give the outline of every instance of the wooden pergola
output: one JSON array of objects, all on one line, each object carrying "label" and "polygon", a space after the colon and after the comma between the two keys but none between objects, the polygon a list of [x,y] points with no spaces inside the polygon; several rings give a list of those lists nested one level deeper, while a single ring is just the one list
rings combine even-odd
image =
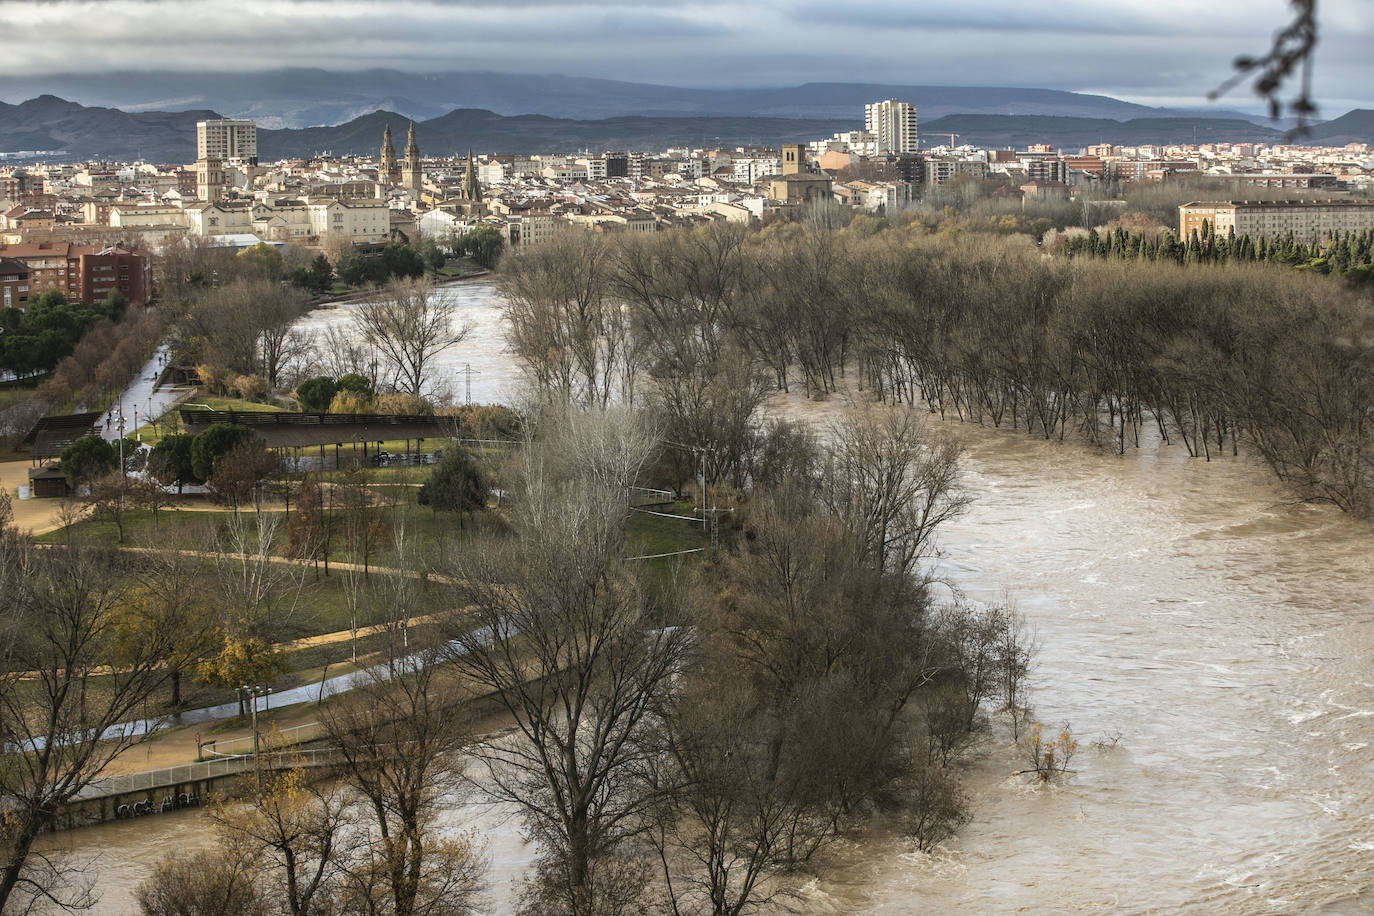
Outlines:
[{"label": "wooden pergola", "polygon": [[181,408],[180,413],[181,422],[187,433],[198,434],[217,422],[249,427],[267,448],[281,452],[289,451],[299,456],[303,450],[318,448],[321,460],[326,459],[326,449],[332,446],[337,467],[341,449],[350,446],[355,454],[361,449],[362,461],[368,460],[370,448],[374,454],[382,442],[399,440],[405,442],[405,455],[409,457],[413,441],[417,455],[422,451],[425,439],[456,437],[459,422],[453,417],[424,415],[301,413],[287,412],[216,410]]}]

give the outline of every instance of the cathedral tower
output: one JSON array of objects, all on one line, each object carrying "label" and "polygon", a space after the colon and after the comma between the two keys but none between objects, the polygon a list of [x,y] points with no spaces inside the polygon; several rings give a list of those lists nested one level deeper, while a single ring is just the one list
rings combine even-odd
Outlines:
[{"label": "cathedral tower", "polygon": [[391,129],[389,122],[386,126],[379,161],[378,180],[379,184],[396,184],[400,179],[400,171],[393,142]]},{"label": "cathedral tower", "polygon": [[405,159],[401,174],[401,183],[418,201],[423,187],[420,153],[416,137],[415,127],[413,121],[410,124],[407,145],[405,151]]},{"label": "cathedral tower", "polygon": [[221,160],[217,158],[199,158],[196,163],[196,179],[198,200],[213,203],[219,200],[223,196],[225,188],[225,178]]},{"label": "cathedral tower", "polygon": [[474,203],[482,203],[482,194],[481,187],[476,175],[475,164],[471,147],[467,159],[466,168],[462,184],[461,192],[463,198]]}]

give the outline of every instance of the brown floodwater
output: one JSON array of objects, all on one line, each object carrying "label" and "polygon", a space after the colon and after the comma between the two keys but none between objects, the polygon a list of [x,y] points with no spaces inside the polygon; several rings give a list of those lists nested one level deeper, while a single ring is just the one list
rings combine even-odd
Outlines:
[{"label": "brown floodwater", "polygon": [[[1070,724],[1081,745],[1073,777],[1053,788],[1027,784],[1004,729],[995,728],[966,777],[975,817],[959,836],[929,856],[882,831],[843,846],[808,891],[808,912],[934,913],[1374,913],[1374,530],[1326,507],[1295,504],[1275,485],[1266,470],[1245,458],[1206,462],[1188,458],[1181,446],[1144,448],[1118,458],[1078,444],[1037,441],[1015,433],[935,422],[966,444],[965,480],[976,504],[942,534],[941,573],[973,600],[1014,599],[1033,627],[1039,648],[1032,680],[1035,717],[1048,725]],[[778,411],[826,423],[845,407],[840,400],[815,405],[786,399]]]},{"label": "brown floodwater", "polygon": [[[803,892],[807,913],[1057,913],[1374,914],[1374,530],[1330,508],[1292,503],[1263,468],[1247,459],[1191,460],[1180,446],[1142,448],[1119,458],[1075,443],[1042,442],[1016,433],[934,421],[966,445],[965,482],[977,502],[942,534],[941,576],[972,600],[1013,599],[1028,619],[1039,647],[1032,679],[1034,714],[1047,725],[1070,724],[1081,745],[1072,778],[1051,788],[1028,784],[1003,729],[997,725],[976,752],[965,774],[975,818],[957,837],[929,855],[882,827],[841,843]],[[44,841],[96,854],[103,913],[129,912],[133,888],[168,850],[187,851],[213,842],[200,814],[182,813],[99,827]],[[451,294],[480,323],[471,345],[447,357],[452,370],[465,361],[483,368],[473,398],[510,396],[518,377],[502,347],[493,290],[475,283]],[[506,809],[455,807],[450,822],[475,826],[488,836],[493,868],[491,913],[509,911],[510,885],[533,855]],[[828,423],[847,408],[841,399],[820,403],[779,397],[770,412]],[[313,328],[345,316],[315,315]]]}]

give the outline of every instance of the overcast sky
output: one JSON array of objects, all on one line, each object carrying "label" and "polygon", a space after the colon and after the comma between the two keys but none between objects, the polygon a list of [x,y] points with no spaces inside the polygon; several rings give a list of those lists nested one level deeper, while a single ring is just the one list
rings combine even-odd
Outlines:
[{"label": "overcast sky", "polygon": [[[243,70],[298,66],[561,73],[700,87],[784,86],[811,80],[924,84],[1027,86],[1098,92],[1149,104],[1204,105],[1205,91],[1225,78],[1236,54],[1261,52],[1288,15],[1288,0],[971,0],[964,2],[913,0],[589,0],[0,0],[6,54],[0,60],[0,75],[147,69]],[[1374,48],[1374,0],[1319,0],[1322,36],[1316,72],[1316,94],[1325,112],[1374,106],[1374,81],[1368,57]],[[1238,89],[1225,103],[1231,107],[1255,107],[1249,89]]]}]

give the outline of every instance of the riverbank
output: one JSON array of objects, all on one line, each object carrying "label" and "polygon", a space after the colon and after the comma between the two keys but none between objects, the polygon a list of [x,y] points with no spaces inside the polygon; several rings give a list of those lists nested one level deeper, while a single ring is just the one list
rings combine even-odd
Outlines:
[{"label": "riverbank", "polygon": [[[368,301],[376,296],[377,288],[373,287],[356,288],[346,293],[319,297],[309,300],[307,307],[311,310],[328,308],[339,305],[352,304]],[[432,275],[429,279],[433,286],[441,288],[469,281],[490,278],[492,270],[483,269],[454,276],[440,275]]]},{"label": "riverbank", "polygon": [[[976,499],[969,512],[941,531],[937,573],[967,599],[990,602],[1009,596],[1026,616],[1039,646],[1030,679],[1034,716],[1051,727],[1068,722],[1084,745],[1071,780],[1051,789],[1008,778],[1012,766],[995,752],[975,759],[965,777],[974,820],[929,857],[881,831],[860,840],[810,887],[807,913],[908,914],[914,908],[952,914],[1084,912],[1233,914],[1368,913],[1374,878],[1367,827],[1374,819],[1374,753],[1367,723],[1374,714],[1374,684],[1368,674],[1374,654],[1374,532],[1333,508],[1296,502],[1258,461],[1242,456],[1190,459],[1182,445],[1153,444],[1116,456],[1082,443],[1047,441],[1016,432],[930,418],[930,427],[964,444],[963,482]],[[829,425],[848,409],[843,397],[819,403],[784,397],[771,401],[770,413]]]}]

